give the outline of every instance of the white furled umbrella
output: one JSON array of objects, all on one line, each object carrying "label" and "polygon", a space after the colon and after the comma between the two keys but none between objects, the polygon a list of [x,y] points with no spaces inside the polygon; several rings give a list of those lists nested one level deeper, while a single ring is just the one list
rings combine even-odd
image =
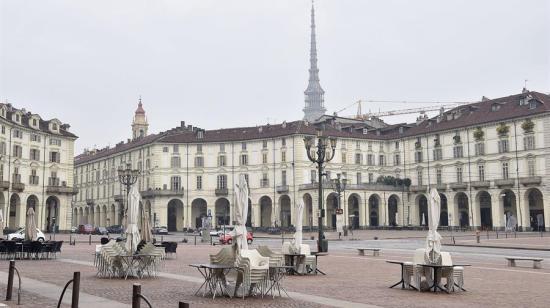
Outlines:
[{"label": "white furled umbrella", "polygon": [[4,224],[3,209],[1,209],[0,212],[0,232],[3,232],[1,233],[0,234],[0,238],[3,237]]},{"label": "white furled umbrella", "polygon": [[153,238],[152,234],[151,227],[149,220],[149,216],[146,211],[142,208],[142,218],[141,229],[140,233],[141,239],[147,243],[152,242],[152,238]]},{"label": "white furled umbrella", "polygon": [[441,237],[437,230],[439,224],[440,214],[440,205],[441,201],[437,189],[432,188],[430,192],[429,201],[428,213],[429,217],[428,222],[429,232],[426,241],[426,245],[425,252],[427,260],[433,264],[437,263],[440,259],[441,245]]},{"label": "white furled umbrella", "polygon": [[426,225],[425,213],[422,213],[422,219],[421,224],[422,226]]},{"label": "white furled umbrella", "polygon": [[302,243],[302,239],[303,217],[303,211],[304,207],[303,200],[299,200],[296,209],[296,216],[295,229],[294,240],[294,244],[296,247],[298,253],[300,253],[300,248]]},{"label": "white furled umbrella", "polygon": [[32,240],[30,241],[36,240],[37,235],[35,218],[35,214],[34,209],[30,207],[27,212],[26,222],[25,231],[25,238],[28,240]]},{"label": "white furled umbrella", "polygon": [[232,232],[232,236],[234,240],[234,245],[236,245],[237,253],[241,250],[248,250],[247,235],[246,223],[248,212],[248,185],[245,177],[242,173],[239,178],[239,182],[235,184],[236,205],[235,208],[235,222],[234,229]]},{"label": "white furled umbrella", "polygon": [[395,224],[398,225],[399,225],[399,215],[397,211],[395,214]]},{"label": "white furled umbrella", "polygon": [[126,248],[129,253],[133,254],[137,249],[137,247],[140,241],[140,233],[138,227],[139,203],[141,198],[137,186],[133,185],[130,191],[127,211],[126,226],[125,230],[126,238]]}]

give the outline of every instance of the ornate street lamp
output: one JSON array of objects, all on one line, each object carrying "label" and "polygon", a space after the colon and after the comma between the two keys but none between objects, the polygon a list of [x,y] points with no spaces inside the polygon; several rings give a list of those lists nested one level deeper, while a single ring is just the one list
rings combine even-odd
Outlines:
[{"label": "ornate street lamp", "polygon": [[[341,193],[345,191],[347,183],[347,179],[344,177],[339,173],[338,172],[337,177],[338,178],[332,179],[332,183],[335,191],[337,192],[338,200],[337,208],[342,210],[341,203]],[[339,232],[339,239],[341,236],[341,232]]]},{"label": "ornate street lamp", "polygon": [[125,185],[126,189],[126,205],[125,207],[123,203],[122,213],[121,211],[122,216],[124,216],[124,214],[127,210],[127,208],[129,201],[129,194],[131,186],[137,182],[138,177],[140,173],[140,171],[136,169],[131,169],[131,165],[132,164],[128,163],[126,165],[126,169],[123,169],[121,165],[117,171],[118,173],[118,177],[121,184]]},{"label": "ornate street lamp", "polygon": [[323,166],[334,158],[336,143],[336,139],[324,137],[321,130],[318,130],[317,139],[317,143],[315,146],[315,141],[313,137],[309,136],[305,137],[304,140],[307,156],[310,161],[317,164],[318,174],[318,193],[319,197],[318,202],[318,252],[328,252],[328,241],[325,239],[323,231],[323,219],[325,216],[325,212],[323,208]]}]

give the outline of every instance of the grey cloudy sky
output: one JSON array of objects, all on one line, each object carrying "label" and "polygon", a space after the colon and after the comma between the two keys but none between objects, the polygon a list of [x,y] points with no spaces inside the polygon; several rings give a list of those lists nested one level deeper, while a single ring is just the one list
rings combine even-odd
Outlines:
[{"label": "grey cloudy sky", "polygon": [[[307,84],[310,0],[247,0],[125,1],[42,1],[2,0],[0,4],[0,98],[49,118],[55,117],[72,125],[72,131],[78,135],[77,152],[94,145],[103,146],[130,137],[130,121],[140,94],[149,118],[151,132],[156,132],[177,126],[181,120],[206,129],[261,124],[302,119],[303,92]],[[529,89],[550,93],[550,3],[545,0],[487,0],[483,1],[435,0],[400,1],[394,0],[318,0],[316,4],[319,59],[321,83],[326,92],[325,103],[331,113],[360,99],[454,101],[477,100],[482,96],[497,97],[518,93],[527,78]],[[411,105],[368,104],[363,109],[382,110],[416,107]],[[355,107],[340,114],[355,114]]]}]

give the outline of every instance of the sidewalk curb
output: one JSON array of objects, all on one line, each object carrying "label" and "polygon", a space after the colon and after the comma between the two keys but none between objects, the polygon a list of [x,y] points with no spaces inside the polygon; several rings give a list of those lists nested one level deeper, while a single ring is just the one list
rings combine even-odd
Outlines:
[{"label": "sidewalk curb", "polygon": [[503,247],[497,246],[480,245],[462,244],[453,244],[455,245],[449,244],[443,244],[443,246],[448,246],[469,247],[485,248],[502,249],[520,250],[539,251],[550,251],[550,248],[529,248],[525,247],[505,246],[501,246]]}]

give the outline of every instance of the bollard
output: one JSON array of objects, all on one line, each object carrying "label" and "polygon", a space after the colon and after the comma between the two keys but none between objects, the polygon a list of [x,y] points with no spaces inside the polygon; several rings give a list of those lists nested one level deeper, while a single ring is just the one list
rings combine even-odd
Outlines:
[{"label": "bollard", "polygon": [[140,299],[139,294],[141,294],[141,285],[139,284],[133,284],[132,304],[132,308],[140,308]]},{"label": "bollard", "polygon": [[8,301],[12,299],[13,283],[15,267],[15,261],[13,260],[11,260],[9,266],[9,270],[7,287],[6,296],[6,301]]},{"label": "bollard", "polygon": [[74,272],[73,279],[72,297],[72,301],[71,308],[78,308],[79,303],[79,299],[80,279],[80,272]]},{"label": "bollard", "polygon": [[487,239],[489,239],[489,230],[487,228]]},{"label": "bollard", "polygon": [[179,302],[179,304],[178,308],[188,308],[190,307],[189,303],[181,302]]},{"label": "bollard", "polygon": [[163,235],[161,235],[161,244],[163,241]]},{"label": "bollard", "polygon": [[91,245],[91,234],[89,234],[89,245]]},{"label": "bollard", "polygon": [[498,230],[496,230],[496,236],[497,240],[499,238],[498,234],[499,236]]},{"label": "bollard", "polygon": [[194,235],[194,244],[196,247],[197,241],[196,240],[197,236],[198,235]]},{"label": "bollard", "polygon": [[476,230],[476,241],[479,245],[480,241],[480,231],[478,230]]}]

